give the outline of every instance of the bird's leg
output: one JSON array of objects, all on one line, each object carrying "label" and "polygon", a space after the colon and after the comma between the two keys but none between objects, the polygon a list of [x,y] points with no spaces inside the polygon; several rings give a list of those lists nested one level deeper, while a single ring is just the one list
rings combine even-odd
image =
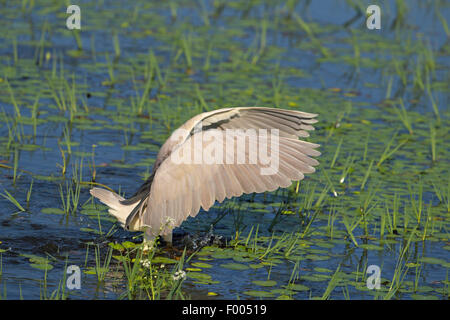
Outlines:
[{"label": "bird's leg", "polygon": [[155,243],[156,238],[151,232],[147,230],[144,234],[144,238],[143,242],[144,246],[143,251],[148,251],[153,250],[156,246],[156,241]]},{"label": "bird's leg", "polygon": [[164,235],[163,234],[163,238],[165,242],[166,242],[168,246],[172,246],[172,232],[168,233],[170,234]]}]

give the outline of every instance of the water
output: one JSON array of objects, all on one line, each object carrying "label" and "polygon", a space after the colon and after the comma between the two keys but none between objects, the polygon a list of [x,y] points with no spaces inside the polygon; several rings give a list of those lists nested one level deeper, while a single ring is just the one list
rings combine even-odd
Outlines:
[{"label": "water", "polygon": [[[27,210],[22,212],[4,197],[0,198],[0,246],[2,258],[0,282],[8,298],[38,299],[42,297],[43,280],[46,275],[48,292],[55,290],[63,277],[65,265],[77,264],[85,271],[94,264],[93,245],[99,245],[105,254],[110,242],[139,241],[138,235],[121,230],[102,210],[100,224],[97,215],[91,216],[82,211],[83,204],[91,202],[87,185],[81,189],[78,209],[72,214],[45,214],[45,208],[62,208],[60,185],[65,196],[65,182],[71,182],[73,165],[83,162],[82,181],[91,181],[95,162],[96,181],[131,196],[149,173],[159,147],[174,129],[192,116],[208,108],[261,105],[285,107],[320,113],[320,120],[309,141],[322,144],[319,170],[302,181],[299,195],[292,196],[296,186],[272,194],[249,196],[213,208],[183,223],[177,238],[204,236],[228,204],[234,208],[213,227],[213,234],[229,241],[239,230],[244,240],[251,228],[259,225],[259,236],[302,234],[317,208],[300,210],[308,188],[315,188],[314,201],[328,185],[325,170],[339,195],[336,199],[329,188],[308,234],[303,241],[309,241],[305,248],[294,246],[299,256],[298,282],[307,285],[310,290],[291,293],[293,298],[301,299],[322,296],[330,281],[307,278],[325,268],[333,272],[338,268],[348,276],[346,282],[333,291],[331,298],[353,298],[372,299],[375,292],[361,289],[362,278],[351,274],[373,264],[381,267],[386,289],[392,279],[402,247],[407,241],[416,219],[408,185],[416,192],[419,181],[423,181],[423,221],[431,203],[430,235],[425,242],[414,239],[407,262],[414,263],[425,257],[441,259],[439,263],[421,263],[420,274],[411,266],[404,281],[414,282],[417,275],[422,291],[411,292],[411,282],[394,297],[410,298],[416,295],[442,297],[448,294],[448,211],[434,190],[448,190],[448,86],[449,54],[448,37],[436,11],[443,17],[449,17],[449,3],[434,1],[408,1],[404,22],[396,29],[391,27],[398,17],[395,0],[382,6],[382,30],[368,31],[362,17],[343,27],[357,13],[345,1],[299,1],[292,16],[284,4],[259,3],[251,7],[239,2],[227,4],[219,13],[213,2],[205,1],[206,18],[198,2],[177,3],[175,20],[168,5],[137,1],[127,4],[116,1],[81,2],[82,24],[80,35],[83,51],[79,54],[72,31],[65,28],[65,7],[37,1],[33,8],[21,9],[21,3],[0,3],[2,38],[0,42],[0,107],[0,165],[14,168],[14,157],[18,159],[17,179],[14,184],[14,171],[5,167],[0,171],[0,193],[7,191]],[[288,284],[296,262],[278,252],[261,268],[238,271],[222,267],[234,258],[206,260],[213,266],[202,270],[216,283],[200,284],[188,277],[182,290],[192,298],[252,298],[244,292],[255,290],[271,290]],[[95,275],[83,274],[82,289],[69,293],[72,298],[118,299],[125,286],[120,277],[107,277],[105,284],[98,284]],[[381,251],[356,247],[346,231],[344,216],[352,224],[359,220],[358,211],[369,191],[376,190],[375,202],[371,202],[367,238],[362,224],[357,224],[354,233],[358,243],[381,245]],[[379,243],[382,217],[386,212],[386,202],[392,215],[394,193],[400,197],[398,225],[390,241]],[[403,98],[414,130],[412,138],[388,101]],[[379,167],[375,168],[388,142],[397,131],[396,143],[408,138],[408,142]],[[159,67],[146,98],[141,101],[146,85],[150,50],[155,55]],[[47,257],[53,268],[45,275],[43,270],[31,266],[26,254]],[[280,204],[288,200],[295,214],[285,215],[269,230]],[[430,124],[436,127],[437,162],[430,161]],[[269,289],[253,284],[254,280],[266,280],[269,276],[278,283]],[[358,193],[371,159],[374,167],[364,191]],[[353,170],[341,185],[338,181],[352,156]],[[333,208],[337,210],[334,237],[330,236],[328,228]],[[49,83],[57,88],[55,92],[66,99],[65,111],[60,108]],[[65,179],[61,174],[62,159],[60,147],[69,158]],[[329,167],[341,137],[344,141],[334,168]],[[316,41],[300,26],[296,14],[308,24]],[[17,115],[6,81],[10,84],[22,116]],[[38,100],[36,134],[33,127],[33,104]],[[114,41],[117,35],[121,56],[115,56]],[[71,107],[70,91],[75,89],[76,107]],[[426,63],[428,48],[432,54],[434,66]],[[442,124],[438,123],[431,100],[435,102]],[[431,79],[431,97],[427,92],[425,79]],[[27,193],[33,180],[31,198],[27,208]],[[406,86],[402,81],[402,69],[406,72]],[[366,136],[369,148],[364,157]],[[425,226],[423,222],[418,229],[423,234]],[[431,69],[427,78],[425,64]],[[331,53],[323,56],[323,47]],[[219,296],[206,296],[212,291]]]}]

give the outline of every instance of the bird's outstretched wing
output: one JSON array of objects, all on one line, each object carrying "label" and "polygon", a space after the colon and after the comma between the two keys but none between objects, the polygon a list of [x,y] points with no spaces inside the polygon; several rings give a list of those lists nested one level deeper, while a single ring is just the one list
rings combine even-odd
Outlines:
[{"label": "bird's outstretched wing", "polygon": [[[154,173],[151,189],[146,200],[138,214],[144,225],[148,227],[153,234],[165,235],[170,233],[172,228],[180,225],[187,217],[197,215],[201,207],[207,211],[216,201],[221,202],[226,198],[236,197],[246,193],[273,191],[280,187],[287,187],[294,181],[303,179],[305,173],[313,173],[318,162],[309,156],[319,156],[320,152],[315,150],[319,145],[299,140],[298,138],[310,136],[307,131],[315,129],[311,125],[318,121],[313,118],[317,115],[298,111],[281,109],[249,107],[222,109],[197,116],[186,123],[184,128],[189,133],[180,136],[181,141],[174,144],[169,156],[162,161]],[[239,154],[244,155],[244,161],[237,159]],[[196,155],[203,155],[203,159],[195,159]],[[235,141],[230,148],[230,141]],[[251,135],[256,130],[257,135]],[[278,138],[274,132],[278,132]]]}]

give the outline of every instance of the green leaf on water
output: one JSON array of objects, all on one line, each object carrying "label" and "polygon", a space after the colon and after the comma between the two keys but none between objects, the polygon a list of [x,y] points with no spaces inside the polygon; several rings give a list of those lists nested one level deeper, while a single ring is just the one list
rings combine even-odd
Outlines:
[{"label": "green leaf on water", "polygon": [[47,271],[49,271],[53,269],[53,266],[52,265],[47,263],[48,264],[43,264],[31,263],[30,266],[36,269]]},{"label": "green leaf on water", "polygon": [[33,178],[37,180],[50,181],[62,181],[63,179],[62,177],[48,176],[34,174],[33,177]]},{"label": "green leaf on water", "polygon": [[220,265],[221,267],[233,270],[246,270],[250,268],[246,265],[237,263],[228,263],[226,264],[222,264]]},{"label": "green leaf on water", "polygon": [[127,257],[123,256],[116,255],[112,255],[112,259],[113,258],[119,261],[124,262],[129,260]]},{"label": "green leaf on water", "polygon": [[270,287],[274,286],[278,283],[276,281],[272,280],[254,280],[256,281],[252,281],[252,283],[259,286]]},{"label": "green leaf on water", "polygon": [[234,259],[233,260],[237,262],[249,262],[254,260],[254,258],[247,257],[237,256],[232,258]]},{"label": "green leaf on water", "polygon": [[305,291],[310,290],[310,288],[302,284],[290,284],[285,287],[285,288],[289,290],[298,291]]},{"label": "green leaf on water", "polygon": [[211,257],[215,259],[228,259],[233,258],[231,254],[227,252],[216,252],[212,254],[211,253]]},{"label": "green leaf on water", "polygon": [[111,147],[115,146],[115,143],[107,141],[100,141],[96,143],[101,146],[107,146]]},{"label": "green leaf on water", "polygon": [[277,297],[276,300],[293,300],[293,298],[287,295],[281,295]]},{"label": "green leaf on water", "polygon": [[96,273],[96,272],[95,268],[91,267],[89,267],[85,270],[83,270],[83,273],[93,275],[97,274]]},{"label": "green leaf on water", "polygon": [[416,292],[422,292],[422,293],[434,291],[435,290],[434,288],[430,286],[425,285],[423,286],[419,286],[416,290]]},{"label": "green leaf on water", "polygon": [[135,243],[134,243],[130,241],[124,241],[126,242],[122,242],[121,245],[126,249],[131,249],[136,247],[140,245]]},{"label": "green leaf on water", "polygon": [[40,148],[40,146],[32,144],[24,144],[17,147],[20,149],[26,151],[32,151],[36,150]]},{"label": "green leaf on water", "polygon": [[378,246],[373,244],[361,244],[357,247],[368,250],[382,250],[385,249],[381,246]]},{"label": "green leaf on water", "polygon": [[115,250],[122,251],[125,249],[120,243],[109,243],[108,245],[113,249]]},{"label": "green leaf on water", "polygon": [[423,257],[419,260],[422,262],[428,264],[442,264],[446,263],[446,261],[442,259],[431,257]]},{"label": "green leaf on water", "polygon": [[252,269],[257,269],[265,267],[263,266],[265,265],[261,263],[259,264],[249,264],[248,266]]},{"label": "green leaf on water", "polygon": [[427,295],[412,294],[411,297],[412,299],[417,300],[439,300],[439,298],[437,296]]},{"label": "green leaf on water", "polygon": [[331,278],[331,276],[323,274],[316,274],[312,275],[305,275],[301,276],[301,279],[304,280],[316,282],[325,281]]},{"label": "green leaf on water", "polygon": [[98,230],[97,230],[90,228],[80,228],[80,231],[87,232],[89,232],[97,234],[101,234],[102,233]]},{"label": "green leaf on water", "polygon": [[61,215],[66,213],[61,209],[59,208],[43,208],[41,211],[42,213],[47,214],[54,214]]},{"label": "green leaf on water", "polygon": [[173,264],[178,263],[178,261],[170,258],[159,256],[160,257],[155,257],[152,259],[152,263],[163,264]]},{"label": "green leaf on water", "polygon": [[188,278],[194,279],[202,281],[208,281],[208,282],[213,279],[212,278],[209,274],[198,272],[188,272],[187,275]]},{"label": "green leaf on water", "polygon": [[317,255],[313,254],[309,254],[305,256],[305,259],[307,259],[315,261],[326,260],[330,259],[330,257],[329,256]]},{"label": "green leaf on water", "polygon": [[198,260],[205,261],[213,261],[214,259],[206,257],[198,257]]},{"label": "green leaf on water", "polygon": [[252,290],[248,291],[242,292],[246,295],[254,297],[267,298],[275,297],[274,296],[274,294],[272,292],[260,291],[255,290]]},{"label": "green leaf on water", "polygon": [[88,203],[82,206],[83,210],[88,210],[103,211],[109,208],[108,207],[108,206],[98,203]]},{"label": "green leaf on water", "polygon": [[95,209],[84,209],[80,211],[81,214],[86,215],[93,216],[104,215],[108,214],[106,212],[97,210]]},{"label": "green leaf on water", "polygon": [[413,268],[419,266],[421,265],[417,263],[406,263],[405,266],[411,268]]},{"label": "green leaf on water", "polygon": [[112,167],[122,168],[124,169],[133,168],[136,166],[133,164],[128,164],[113,162],[109,165]]},{"label": "green leaf on water", "polygon": [[197,262],[193,263],[191,263],[192,266],[200,268],[212,268],[212,265],[207,263]]},{"label": "green leaf on water", "polygon": [[325,268],[318,267],[314,268],[314,271],[322,273],[329,273],[333,272],[332,270]]}]

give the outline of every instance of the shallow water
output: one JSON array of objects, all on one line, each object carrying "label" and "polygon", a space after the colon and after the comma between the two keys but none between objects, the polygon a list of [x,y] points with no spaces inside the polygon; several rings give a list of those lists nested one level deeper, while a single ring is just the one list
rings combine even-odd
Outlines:
[{"label": "shallow water", "polygon": [[[323,1],[298,1],[292,14],[288,3],[256,2],[227,2],[221,11],[218,2],[183,1],[173,6],[137,1],[124,5],[119,1],[82,2],[81,51],[77,51],[75,36],[65,28],[65,7],[38,1],[34,5],[6,2],[0,3],[2,37],[0,44],[0,194],[8,192],[27,210],[21,211],[6,197],[0,197],[0,298],[43,298],[44,277],[49,293],[59,286],[66,265],[78,265],[85,271],[94,264],[93,246],[98,244],[104,254],[110,242],[139,241],[138,235],[121,230],[101,205],[93,208],[87,185],[82,185],[77,210],[63,215],[60,191],[66,200],[66,185],[81,178],[72,171],[82,163],[82,181],[90,182],[95,171],[95,181],[131,196],[148,175],[160,145],[177,126],[201,111],[230,106],[274,106],[318,113],[320,122],[308,140],[322,145],[319,170],[301,182],[298,194],[295,187],[261,195],[247,195],[212,208],[183,223],[176,239],[202,237],[210,231],[211,224],[229,207],[228,213],[214,225],[212,233],[229,241],[240,231],[241,246],[253,226],[252,238],[257,227],[261,250],[250,256],[250,248],[216,247],[192,258],[191,264],[202,262],[212,265],[195,272],[212,276],[209,281],[199,281],[197,273],[189,273],[182,290],[190,298],[249,298],[289,296],[300,300],[322,296],[338,266],[343,280],[330,295],[336,299],[370,299],[387,294],[399,262],[408,264],[403,285],[393,298],[448,298],[449,238],[449,139],[449,39],[440,17],[450,17],[450,6],[444,1],[390,1],[382,9],[382,30],[368,31],[362,16],[345,26],[358,13],[344,1]],[[81,290],[70,291],[69,298],[119,298],[124,287],[122,279],[111,275],[100,285],[93,274],[83,273]],[[364,272],[369,265],[381,266],[382,291],[366,290]],[[287,242],[280,241],[280,248],[261,258],[262,253],[284,236],[300,237],[287,256]],[[308,289],[288,292],[274,291],[288,284],[293,277]],[[37,262],[25,254],[47,258],[52,267],[46,274]],[[398,196],[398,217],[390,233],[388,226],[394,215],[394,197]],[[412,133],[401,119],[402,109],[398,99],[402,99]],[[146,89],[150,63],[157,61],[147,93]],[[407,258],[398,259],[409,239],[411,243]],[[274,280],[277,284],[265,287],[252,281]],[[436,133],[434,162],[430,126]],[[67,162],[66,175],[62,175],[62,149]],[[280,206],[288,212],[273,223]],[[351,224],[356,244],[344,224]],[[27,193],[32,183],[31,195],[27,206]],[[401,143],[401,147],[383,159],[390,152]],[[384,235],[380,234],[382,222],[385,226]],[[312,194],[311,205],[304,205]],[[407,8],[398,11],[403,2]]]}]

